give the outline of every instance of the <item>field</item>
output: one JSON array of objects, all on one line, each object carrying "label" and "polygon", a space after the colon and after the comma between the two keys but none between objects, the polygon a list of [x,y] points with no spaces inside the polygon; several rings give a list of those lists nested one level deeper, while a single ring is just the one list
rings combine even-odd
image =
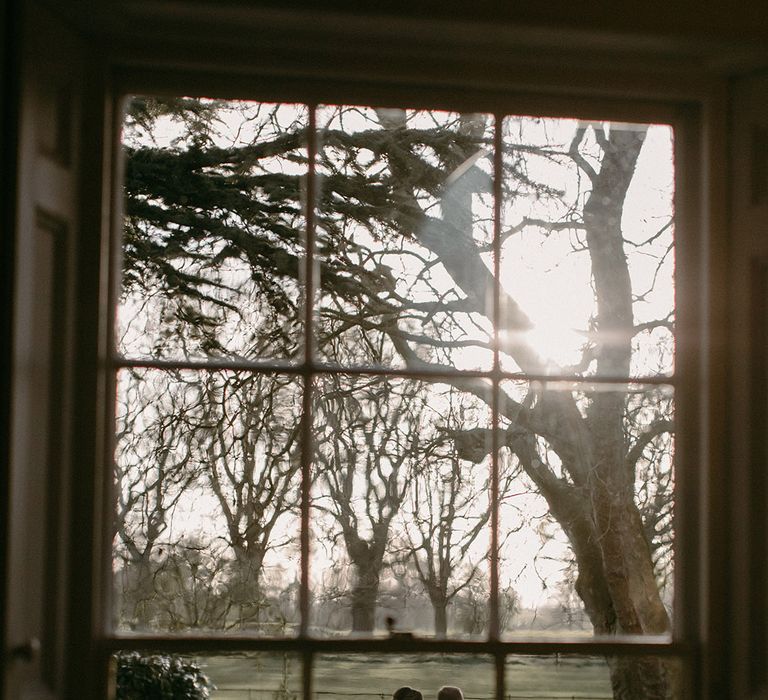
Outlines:
[{"label": "field", "polygon": [[[422,691],[425,700],[434,700],[441,685],[458,685],[468,700],[487,700],[495,696],[493,659],[454,655],[409,655],[335,654],[316,656],[313,676],[315,700],[387,700],[399,686],[409,685]],[[515,700],[564,698],[593,699],[611,698],[607,667],[603,660],[592,658],[518,657],[510,658],[507,664],[505,697]],[[301,696],[301,663],[298,657],[280,654],[237,654],[197,659],[218,689],[212,694],[213,700],[288,700]]]}]

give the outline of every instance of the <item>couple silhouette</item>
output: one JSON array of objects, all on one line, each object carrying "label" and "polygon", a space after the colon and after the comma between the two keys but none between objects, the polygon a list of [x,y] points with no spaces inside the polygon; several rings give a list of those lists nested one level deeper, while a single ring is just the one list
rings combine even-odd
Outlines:
[{"label": "couple silhouette", "polygon": [[[393,700],[423,700],[423,696],[420,691],[408,686],[404,686],[395,691],[393,695]],[[442,686],[437,694],[437,700],[464,700],[463,693],[460,688],[453,686]]]}]

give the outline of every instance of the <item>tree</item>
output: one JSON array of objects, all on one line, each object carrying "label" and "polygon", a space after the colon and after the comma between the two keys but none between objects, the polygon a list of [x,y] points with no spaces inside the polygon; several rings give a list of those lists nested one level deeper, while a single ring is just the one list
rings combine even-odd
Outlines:
[{"label": "tree", "polygon": [[428,596],[434,612],[434,633],[439,638],[445,638],[448,628],[448,607],[458,594],[476,579],[486,577],[487,573],[482,570],[481,562],[487,558],[487,544],[477,552],[473,551],[486,533],[490,515],[489,492],[490,471],[486,469],[480,476],[466,463],[461,462],[449,434],[457,425],[466,428],[489,412],[461,403],[461,393],[448,388],[443,399],[438,426],[438,434],[432,437],[434,444],[420,469],[415,473],[409,490],[408,507],[403,526],[406,537],[406,550],[412,559],[417,576]]},{"label": "tree", "polygon": [[318,445],[317,462],[325,496],[318,499],[316,507],[331,516],[335,526],[330,539],[340,538],[354,571],[351,594],[352,630],[361,632],[374,630],[375,611],[381,577],[390,540],[392,523],[401,507],[422,455],[420,437],[424,397],[417,382],[360,378],[329,375],[319,389],[316,438]]},{"label": "tree", "polygon": [[[647,337],[673,328],[672,308],[638,323],[634,315],[654,292],[660,270],[670,266],[671,222],[645,238],[624,234],[625,205],[647,134],[647,127],[574,122],[564,144],[538,120],[510,119],[505,123],[502,192],[511,209],[528,198],[531,212],[501,232],[502,254],[523,234],[541,236],[544,241],[569,235],[575,255],[588,255],[592,307],[583,333],[582,354],[573,364],[553,366],[531,341],[532,319],[502,280],[499,315],[493,313],[491,134],[484,116],[328,107],[319,113],[320,137],[317,236],[320,279],[317,336],[319,356],[330,361],[370,363],[372,347],[378,362],[433,374],[484,401],[491,395],[486,379],[448,374],[452,368],[488,367],[495,321],[502,366],[534,378],[521,398],[505,383],[501,388],[502,443],[541,496],[568,539],[578,571],[575,587],[596,634],[665,634],[671,627],[657,578],[668,563],[671,483],[670,436],[674,429],[668,393],[663,387],[644,392],[591,382],[590,376],[630,379],[638,358],[661,357],[666,339],[653,346]],[[289,356],[296,346],[298,270],[301,179],[306,168],[306,126],[300,110],[287,120],[273,107],[268,118],[256,119],[252,138],[226,147],[196,126],[185,129],[172,150],[139,143],[128,150],[126,278],[137,283],[137,271],[149,271],[153,287],[175,300],[184,338],[203,338],[210,352],[229,355],[243,352],[215,330],[227,324],[237,293],[220,268],[228,260],[251,272],[244,301],[258,289],[253,308]],[[385,475],[381,492],[368,483],[374,506],[371,539],[360,538],[348,500],[353,484],[344,465],[360,453],[349,437],[337,460],[329,441],[319,451],[334,466],[327,487],[357,570],[360,596],[375,590],[392,518],[405,496],[403,488]],[[661,660],[611,660],[615,698],[666,698],[674,692],[674,677]],[[478,463],[488,454],[488,428],[472,427],[453,432],[459,458]],[[352,427],[368,421],[336,385],[320,391]],[[641,254],[654,259],[646,288],[633,291],[629,258]],[[539,380],[551,373],[585,380],[567,388]],[[371,628],[369,599],[359,605],[355,629]],[[371,433],[398,434],[386,413]],[[188,105],[168,104],[163,109],[178,120],[190,111]],[[568,185],[548,184],[547,174],[567,172]],[[379,397],[393,403],[384,411],[402,411],[399,397]],[[640,478],[652,484],[639,498],[635,492]],[[416,446],[408,442],[399,456],[413,454]],[[538,129],[545,137],[531,140],[526,133]],[[337,424],[336,437],[349,429]],[[223,290],[219,299],[208,288]],[[385,441],[373,447],[386,452]]]},{"label": "tree", "polygon": [[280,535],[281,542],[275,540],[281,524],[297,504],[298,484],[296,478],[300,470],[300,459],[297,449],[297,438],[300,428],[300,400],[295,382],[269,375],[223,374],[195,380],[201,393],[201,403],[204,407],[200,423],[189,427],[193,452],[201,462],[202,481],[215,497],[226,533],[223,537],[233,556],[227,592],[238,609],[238,625],[265,623],[274,611],[262,588],[261,580],[267,554],[272,549],[285,549],[295,537],[295,531]]},{"label": "tree", "polygon": [[[488,602],[490,593],[487,580],[477,577],[467,577],[468,585],[461,590],[455,598],[456,618],[463,631],[467,634],[476,636],[486,632],[490,615]],[[514,620],[520,609],[519,598],[513,586],[509,585],[500,590],[499,601],[499,627],[502,632],[511,628]]]},{"label": "tree", "polygon": [[219,630],[231,627],[230,614],[233,604],[233,597],[230,591],[229,575],[230,561],[220,544],[187,537],[176,543],[160,548],[156,557],[153,575],[154,595],[151,603],[156,628],[174,632],[194,630]]},{"label": "tree", "polygon": [[156,625],[156,596],[155,577],[159,564],[159,549],[167,543],[164,538],[171,523],[174,511],[198,476],[187,437],[185,416],[191,407],[183,392],[168,391],[179,379],[178,375],[131,371],[124,376],[119,393],[116,442],[115,478],[117,500],[114,524],[114,535],[119,544],[117,551],[122,562],[121,579],[121,620],[133,628],[146,628]]},{"label": "tree", "polygon": [[[286,549],[296,534],[281,532],[279,543],[275,535],[296,504],[299,459],[295,449],[301,414],[296,409],[297,389],[290,381],[269,376],[228,373],[133,372],[119,393],[122,407],[117,454],[118,509],[115,526],[123,560],[121,602],[124,611],[121,617],[131,626],[211,627],[216,628],[267,622],[273,608],[259,582],[268,552],[276,548]],[[216,531],[230,553],[224,562],[221,546],[190,547],[183,541],[203,526],[200,518],[211,506],[198,507],[212,496],[217,501]],[[188,606],[186,617],[172,603],[172,595],[190,596],[198,610],[197,598],[206,572],[222,599],[218,614],[193,612]],[[194,550],[198,558],[222,560],[204,567],[188,563],[188,554]],[[192,509],[199,511],[197,517],[181,514]],[[237,611],[235,622],[230,617],[233,610]]]}]

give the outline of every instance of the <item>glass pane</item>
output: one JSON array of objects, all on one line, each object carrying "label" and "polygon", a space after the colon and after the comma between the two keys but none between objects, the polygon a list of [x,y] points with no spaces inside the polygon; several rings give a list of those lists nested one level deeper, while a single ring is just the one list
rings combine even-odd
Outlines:
[{"label": "glass pane", "polygon": [[[319,377],[315,389],[314,437],[316,442],[313,517],[312,587],[313,591],[313,633],[322,636],[350,632],[359,634],[410,633],[441,637],[479,638],[488,634],[488,594],[490,414],[485,386],[478,382],[475,395],[444,384],[381,377],[328,375]],[[473,461],[460,452],[454,432],[473,431]]]},{"label": "glass pane", "polygon": [[[302,690],[302,667],[300,658],[297,654],[252,652],[213,653],[201,652],[194,655],[178,655],[148,651],[135,652],[121,652],[115,656],[117,700],[144,700],[148,698],[198,698],[209,697],[214,700],[299,700]],[[206,687],[211,695],[203,694]]]},{"label": "glass pane", "polygon": [[120,630],[183,632],[195,630],[236,630],[265,635],[293,635],[298,627],[298,514],[300,466],[298,439],[301,410],[300,386],[291,378],[243,373],[145,370],[122,370],[118,376],[113,561],[115,592],[115,626]]},{"label": "glass pane", "polygon": [[408,688],[418,691],[420,695],[403,691],[399,692],[397,700],[432,700],[438,696],[438,691],[445,686],[459,687],[467,700],[493,700],[495,696],[495,666],[492,658],[485,656],[434,654],[378,655],[368,654],[323,654],[316,658],[314,666],[314,689],[318,700],[325,698],[359,700],[390,700],[399,689]]},{"label": "glass pane", "polygon": [[555,654],[547,656],[513,656],[507,658],[505,673],[505,698],[512,700],[611,700],[618,698],[625,700],[683,700],[683,688],[682,666],[679,659],[642,656],[602,657]]},{"label": "glass pane", "polygon": [[632,634],[666,635],[670,633],[673,597],[674,422],[671,386],[510,383],[503,384],[500,406],[503,447],[500,452],[500,531],[501,629],[508,638],[547,633],[578,636]]},{"label": "glass pane", "polygon": [[399,367],[423,361],[458,368],[491,368],[492,255],[493,209],[493,120],[490,115],[343,106],[329,106],[318,110],[320,191],[317,232],[321,270],[321,290],[317,337],[320,358],[345,365],[382,365]]},{"label": "glass pane", "polygon": [[300,269],[303,247],[302,183],[307,171],[306,136],[307,106],[188,98],[135,97],[128,103],[123,131],[125,169],[122,277],[117,317],[117,350],[124,355],[175,358],[217,357],[286,359],[296,357],[301,346]]},{"label": "glass pane", "polygon": [[502,324],[499,338],[504,369],[535,374],[549,373],[619,377],[670,375],[674,367],[674,187],[673,132],[671,127],[510,116],[503,122],[504,160],[501,277]]}]

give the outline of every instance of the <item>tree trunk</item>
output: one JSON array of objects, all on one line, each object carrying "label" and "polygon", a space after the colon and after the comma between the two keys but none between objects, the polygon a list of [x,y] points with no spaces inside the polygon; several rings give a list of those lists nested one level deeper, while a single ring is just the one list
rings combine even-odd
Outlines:
[{"label": "tree trunk", "polygon": [[[658,590],[654,581],[643,578],[638,571],[628,570],[624,572],[623,585],[607,586],[605,565],[595,554],[594,547],[585,546],[583,531],[569,532],[577,556],[579,571],[575,589],[582,600],[596,635],[609,635],[624,632],[642,634],[643,630],[624,629],[617,614],[617,608],[628,606],[628,596],[630,589],[637,600],[658,601]],[[678,669],[661,659],[635,656],[609,657],[608,661],[614,700],[672,700],[677,698]],[[623,559],[629,563],[646,556],[647,545],[644,540],[641,547],[638,541],[633,545],[623,544]],[[668,619],[666,629],[646,629],[644,633],[662,633],[669,630]],[[618,602],[615,597],[618,588],[621,592]],[[651,609],[656,609],[656,604],[650,604]],[[629,551],[638,547],[639,551]]]},{"label": "tree trunk", "polygon": [[263,552],[251,550],[243,547],[235,547],[236,574],[230,587],[230,597],[238,612],[238,623],[240,628],[247,628],[254,625],[258,628],[261,622],[261,609],[263,605],[260,576],[263,562]]},{"label": "tree trunk", "polygon": [[675,684],[674,677],[676,673],[674,668],[670,668],[669,663],[659,658],[630,656],[631,657],[611,657],[607,659],[609,666],[614,700],[674,700],[676,696],[673,691]]},{"label": "tree trunk", "polygon": [[379,583],[378,573],[370,570],[362,571],[357,567],[357,578],[352,591],[352,632],[372,632],[375,627],[375,614]]},{"label": "tree trunk", "polygon": [[447,605],[445,600],[433,600],[432,602],[434,615],[434,626],[435,636],[440,639],[447,637]]},{"label": "tree trunk", "polygon": [[135,558],[128,561],[123,570],[124,587],[121,593],[121,600],[122,614],[128,626],[133,630],[145,630],[151,628],[153,621],[155,610],[154,606],[156,595],[154,587],[154,576],[156,569],[153,565],[150,554],[150,547],[143,552],[137,553]]}]

